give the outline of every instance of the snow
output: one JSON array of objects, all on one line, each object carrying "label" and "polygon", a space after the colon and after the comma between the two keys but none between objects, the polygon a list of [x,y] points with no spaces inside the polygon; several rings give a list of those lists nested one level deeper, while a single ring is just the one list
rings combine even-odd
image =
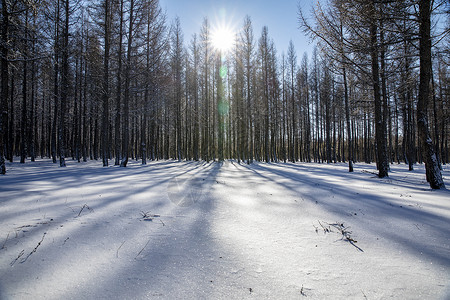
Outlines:
[{"label": "snow", "polygon": [[[8,174],[0,178],[0,299],[320,299],[450,299],[450,190],[431,190],[425,180],[424,165],[419,165],[411,172],[406,165],[391,165],[390,178],[378,179],[374,165],[354,164],[355,173],[349,173],[347,164],[273,164],[257,163],[249,165],[228,161],[221,163],[158,161],[144,165],[131,161],[127,168],[101,167],[101,162],[76,163],[68,160],[66,168],[60,168],[47,159],[32,163],[8,163]],[[444,182],[450,178],[450,169],[444,165]]]}]

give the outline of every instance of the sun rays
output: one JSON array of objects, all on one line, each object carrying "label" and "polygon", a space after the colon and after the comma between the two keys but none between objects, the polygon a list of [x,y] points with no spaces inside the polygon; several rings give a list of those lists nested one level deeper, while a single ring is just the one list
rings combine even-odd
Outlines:
[{"label": "sun rays", "polygon": [[229,51],[233,46],[235,42],[235,34],[234,30],[230,27],[223,24],[219,24],[221,25],[214,27],[211,36],[211,40],[213,47],[223,53],[225,53]]}]

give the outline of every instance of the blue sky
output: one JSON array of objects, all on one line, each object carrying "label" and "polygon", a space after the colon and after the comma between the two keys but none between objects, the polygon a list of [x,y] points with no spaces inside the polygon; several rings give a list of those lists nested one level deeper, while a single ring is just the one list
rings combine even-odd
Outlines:
[{"label": "blue sky", "polygon": [[202,22],[205,16],[209,18],[212,27],[219,22],[225,22],[230,26],[241,28],[246,15],[250,15],[253,25],[255,41],[259,39],[263,26],[267,24],[269,31],[269,36],[274,40],[279,56],[282,52],[286,53],[291,38],[294,44],[299,62],[304,52],[308,52],[310,58],[312,51],[312,46],[309,40],[298,27],[298,4],[306,11],[310,10],[313,0],[222,0],[160,0],[161,8],[166,11],[170,22],[177,16],[179,16],[184,35],[185,43],[190,41],[194,33],[199,34]]}]

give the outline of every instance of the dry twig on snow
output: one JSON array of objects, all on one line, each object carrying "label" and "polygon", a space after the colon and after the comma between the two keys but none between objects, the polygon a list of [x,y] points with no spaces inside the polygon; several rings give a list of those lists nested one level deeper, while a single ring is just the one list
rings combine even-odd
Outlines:
[{"label": "dry twig on snow", "polygon": [[150,242],[150,238],[145,245],[139,252],[136,256],[135,259],[140,255],[149,243]]},{"label": "dry twig on snow", "polygon": [[38,248],[41,244],[43,241],[46,234],[46,232],[45,232],[42,237],[42,238],[38,243],[36,247],[27,255],[28,256],[24,258],[20,263],[24,263],[32,254],[36,252]]},{"label": "dry twig on snow", "polygon": [[[356,245],[357,241],[351,237],[352,232],[348,230],[351,227],[346,227],[345,228],[344,223],[338,223],[338,222],[330,224],[326,223],[329,226],[325,226],[319,221],[318,220],[319,225],[323,228],[324,233],[329,233],[334,231],[330,228],[332,227],[338,230],[338,231],[342,236],[341,240],[347,241],[348,242],[358,250],[362,252],[364,252],[361,248]],[[319,228],[313,225],[317,234]]]},{"label": "dry twig on snow", "polygon": [[337,229],[342,235],[342,239],[348,242],[352,245],[357,249],[362,252],[365,252],[360,248],[354,244],[358,242],[350,236],[352,232],[347,229],[350,227],[346,227],[345,228],[344,223],[335,223],[333,224],[328,224],[331,226]]},{"label": "dry twig on snow", "polygon": [[86,204],[84,204],[77,216],[78,218],[81,214],[82,212],[86,207],[89,211],[93,211],[93,209],[92,209]]},{"label": "dry twig on snow", "polygon": [[120,249],[123,245],[125,242],[124,240],[118,248],[116,252],[116,256],[118,259],[119,255],[120,254],[118,254]]},{"label": "dry twig on snow", "polygon": [[18,259],[23,256],[24,252],[24,250],[22,250],[19,254],[10,264],[12,267],[15,263],[15,261],[16,263]]},{"label": "dry twig on snow", "polygon": [[4,249],[7,241],[8,241],[8,240],[10,233],[8,233],[6,238],[1,248],[2,249]]}]

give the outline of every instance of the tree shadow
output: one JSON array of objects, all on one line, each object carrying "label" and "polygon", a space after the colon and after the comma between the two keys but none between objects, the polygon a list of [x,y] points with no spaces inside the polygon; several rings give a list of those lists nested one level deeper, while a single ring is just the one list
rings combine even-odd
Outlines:
[{"label": "tree shadow", "polygon": [[[380,190],[378,195],[372,193],[356,192],[352,189],[352,180],[361,179],[359,174],[344,173],[340,175],[333,172],[333,177],[337,176],[342,178],[336,182],[330,181],[330,174],[325,170],[312,170],[309,166],[286,164],[278,165],[256,164],[250,166],[242,165],[246,168],[257,175],[274,184],[280,185],[294,193],[300,194],[309,201],[320,205],[325,210],[348,222],[353,222],[351,212],[360,211],[364,208],[366,217],[360,216],[368,221],[359,221],[358,226],[376,236],[387,237],[390,243],[398,244],[420,260],[423,254],[429,259],[443,266],[450,267],[450,228],[449,207],[442,211],[447,215],[438,214],[423,210],[413,205],[399,205],[392,196],[384,193],[382,187],[387,183],[380,183]],[[390,224],[410,224],[408,225],[420,224],[428,227],[427,232],[431,236],[415,235],[410,235],[399,228],[392,227]],[[450,190],[432,191],[428,192],[438,194],[442,197],[450,197]],[[406,187],[413,193],[415,189],[407,184]],[[320,174],[322,177],[314,177],[310,174]],[[441,239],[443,243],[436,243],[436,239]],[[286,182],[279,179],[288,179]],[[369,214],[373,220],[368,219]],[[421,187],[417,188],[424,191]]]},{"label": "tree shadow", "polygon": [[[25,263],[19,258],[11,271],[10,266],[0,271],[0,283],[7,282],[10,295],[21,290],[20,282],[14,283],[7,279],[15,272],[14,278],[25,276],[37,284],[40,278],[55,279],[53,274],[74,278],[70,273],[78,274],[84,278],[75,276],[75,282],[67,284],[64,291],[56,291],[56,295],[66,298],[103,298],[107,295],[117,298],[128,298],[131,292],[141,298],[167,293],[172,288],[158,286],[164,278],[172,273],[182,273],[182,278],[195,284],[192,276],[196,271],[201,273],[198,278],[206,275],[199,264],[209,258],[202,255],[205,251],[218,258],[213,241],[209,235],[209,216],[214,208],[214,202],[211,195],[213,185],[222,165],[220,163],[162,162],[154,165],[150,164],[146,167],[135,167],[113,170],[81,170],[75,174],[71,171],[62,170],[58,176],[53,171],[29,174],[25,180],[19,179],[17,184],[21,185],[27,180],[34,181],[38,180],[50,182],[55,186],[47,191],[50,195],[59,189],[73,188],[85,184],[87,189],[99,186],[104,187],[95,191],[93,195],[100,192],[105,193],[111,187],[117,192],[87,203],[94,212],[87,211],[70,210],[56,199],[47,199],[49,205],[48,209],[60,213],[53,221],[35,226],[36,220],[30,220],[31,227],[17,237],[6,243],[9,249],[0,252],[3,257],[2,265],[18,254],[11,252],[23,246],[26,253],[37,239],[46,231],[46,239]],[[198,179],[189,188],[202,189],[202,193],[190,193],[191,197],[200,196],[189,205],[180,205],[170,200],[166,189],[171,179],[185,176]],[[161,214],[151,222],[143,222],[139,209],[152,211]],[[16,214],[1,212],[0,216],[3,224],[13,222]],[[95,282],[96,272],[110,273],[103,282]],[[188,262],[176,257],[193,256]],[[108,186],[108,182],[124,182],[113,186]],[[82,291],[77,287],[81,282],[84,286]],[[5,205],[18,198],[6,200]],[[127,231],[127,236],[116,235]],[[150,201],[144,201],[147,193]],[[147,280],[145,274],[149,274],[148,278],[158,280]],[[153,195],[156,190],[160,196]],[[53,255],[49,259],[47,252]],[[38,261],[45,257],[47,261]],[[131,278],[130,274],[139,274]],[[126,185],[133,181],[133,186]],[[11,177],[11,185],[15,181]],[[181,225],[188,224],[188,228]],[[113,268],[110,264],[117,264]],[[142,287],[143,280],[146,286]],[[27,212],[31,216],[35,214]]]}]

